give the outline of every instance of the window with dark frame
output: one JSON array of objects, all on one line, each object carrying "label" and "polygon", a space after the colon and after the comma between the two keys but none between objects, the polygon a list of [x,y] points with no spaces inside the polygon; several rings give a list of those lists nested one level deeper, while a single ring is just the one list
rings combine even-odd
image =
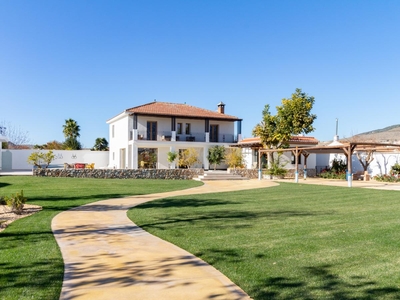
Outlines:
[{"label": "window with dark frame", "polygon": [[191,125],[190,127],[191,124],[190,123],[186,123],[185,126],[185,134],[191,134]]},{"label": "window with dark frame", "polygon": [[[295,165],[294,164],[296,163],[295,159],[295,155],[292,154],[291,160],[291,164]],[[298,164],[301,164],[301,155],[299,155],[298,160]]]},{"label": "window with dark frame", "polygon": [[157,140],[157,122],[153,121],[148,121],[147,124],[147,140]]}]

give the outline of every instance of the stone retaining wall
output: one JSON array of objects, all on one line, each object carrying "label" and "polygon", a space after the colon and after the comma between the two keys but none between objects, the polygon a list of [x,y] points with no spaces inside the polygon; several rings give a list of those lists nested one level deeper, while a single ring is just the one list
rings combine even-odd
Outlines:
[{"label": "stone retaining wall", "polygon": [[243,177],[245,177],[251,179],[257,179],[258,177],[258,169],[229,169],[229,173],[236,175],[240,175]]},{"label": "stone retaining wall", "polygon": [[[241,175],[242,177],[246,177],[250,179],[257,179],[258,177],[258,169],[230,169],[228,173]],[[314,169],[307,169],[307,177],[316,177],[316,170]],[[293,169],[288,169],[288,171],[285,177],[286,178],[295,178],[294,174],[295,170]],[[303,177],[304,173],[303,174],[303,169],[299,169],[299,177]],[[264,174],[265,170],[265,169],[261,170]]]},{"label": "stone retaining wall", "polygon": [[102,178],[125,179],[163,179],[182,180],[193,179],[193,178],[204,174],[204,169],[36,169],[32,171],[34,176],[61,177],[93,178]]}]

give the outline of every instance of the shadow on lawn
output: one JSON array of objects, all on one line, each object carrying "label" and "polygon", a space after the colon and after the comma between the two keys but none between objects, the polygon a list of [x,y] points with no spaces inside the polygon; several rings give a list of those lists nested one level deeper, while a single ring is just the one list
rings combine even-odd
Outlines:
[{"label": "shadow on lawn", "polygon": [[199,214],[194,213],[192,214],[184,213],[170,217],[167,215],[158,221],[151,223],[140,224],[141,228],[148,229],[155,228],[164,230],[172,224],[175,226],[181,224],[185,226],[188,224],[200,221],[224,221],[219,223],[205,223],[215,228],[229,227],[233,227],[231,223],[225,223],[226,220],[232,220],[236,219],[244,221],[250,221],[246,224],[242,223],[236,226],[240,228],[252,226],[257,219],[263,218],[267,218],[271,220],[282,219],[282,220],[293,217],[307,217],[321,215],[328,215],[333,214],[333,212],[319,211],[302,211],[292,210],[270,211],[253,212],[241,211],[232,211],[222,210],[220,211],[216,211]]},{"label": "shadow on lawn", "polygon": [[204,200],[187,198],[166,198],[155,201],[157,202],[150,202],[142,204],[135,209],[163,208],[178,207],[197,207],[214,206],[230,204],[234,205],[235,204],[243,204],[240,202],[234,202],[225,200],[215,199],[208,199]]},{"label": "shadow on lawn", "polygon": [[0,182],[0,188],[11,185],[12,184]]},{"label": "shadow on lawn", "polygon": [[[66,197],[64,196],[59,196],[37,197],[29,197],[28,202],[29,203],[41,205],[43,208],[43,210],[50,211],[62,211],[76,207],[82,205],[98,201],[116,198],[122,198],[128,196],[124,194],[91,194],[93,195],[81,196],[77,197],[71,196]],[[79,203],[75,202],[79,201]]]},{"label": "shadow on lawn", "polygon": [[[61,284],[63,276],[63,264],[62,260],[57,260],[47,258],[43,259],[34,259],[32,263],[27,263],[25,259],[21,259],[19,264],[5,262],[0,258],[0,268],[1,272],[0,281],[0,299],[58,299],[61,289]],[[26,293],[27,289],[30,293],[28,296]]]},{"label": "shadow on lawn", "polygon": [[314,299],[361,300],[384,299],[400,299],[400,289],[396,287],[384,287],[380,283],[368,280],[366,277],[356,276],[351,278],[346,281],[331,271],[332,266],[327,265],[302,268],[308,278],[307,282],[298,280],[293,278],[277,277],[270,277],[255,285],[248,291],[251,297],[259,300],[270,299],[305,299],[309,300]]}]

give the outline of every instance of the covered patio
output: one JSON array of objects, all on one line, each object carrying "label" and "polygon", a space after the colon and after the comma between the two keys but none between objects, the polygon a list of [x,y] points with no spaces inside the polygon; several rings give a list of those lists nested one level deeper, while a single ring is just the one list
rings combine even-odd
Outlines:
[{"label": "covered patio", "polygon": [[299,177],[299,158],[302,154],[304,158],[304,178],[307,178],[307,158],[311,153],[318,154],[345,154],[347,161],[347,169],[346,176],[348,184],[348,187],[352,187],[352,156],[356,151],[361,152],[400,152],[400,144],[375,143],[369,142],[349,142],[341,143],[336,141],[326,146],[304,147],[297,147],[274,149],[264,149],[260,147],[258,151],[259,181],[262,177],[261,160],[261,156],[266,153],[276,153],[291,152],[295,158],[295,182],[298,183]]}]

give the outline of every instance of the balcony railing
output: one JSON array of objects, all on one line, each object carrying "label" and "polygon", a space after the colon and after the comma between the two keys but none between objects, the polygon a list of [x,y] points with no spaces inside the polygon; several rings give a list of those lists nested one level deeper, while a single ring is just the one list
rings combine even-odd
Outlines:
[{"label": "balcony railing", "polygon": [[[148,131],[137,131],[137,140],[156,141],[172,141],[172,132],[170,131],[146,132]],[[189,134],[176,134],[176,142],[206,142],[206,134],[203,132],[196,132]],[[231,134],[219,134],[217,139],[213,139],[210,135],[210,142],[217,143],[234,143],[237,141],[235,135]],[[131,141],[133,138],[133,131],[131,131],[129,138]]]},{"label": "balcony railing", "polygon": [[215,136],[210,135],[210,142],[225,143],[235,143],[236,141],[235,135],[231,134],[219,134],[217,138],[213,137]]}]

